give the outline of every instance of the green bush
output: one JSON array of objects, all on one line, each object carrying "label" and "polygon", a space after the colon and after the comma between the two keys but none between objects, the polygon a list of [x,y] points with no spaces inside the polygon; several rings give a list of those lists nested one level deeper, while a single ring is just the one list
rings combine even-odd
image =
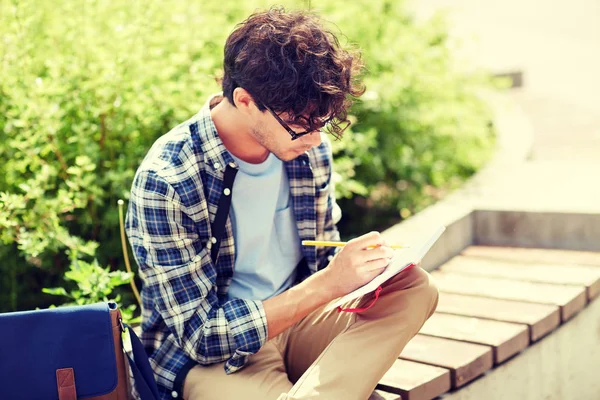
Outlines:
[{"label": "green bush", "polygon": [[[66,297],[70,300],[62,305],[79,305],[92,304],[100,302],[107,302],[112,300],[119,304],[121,303],[121,296],[114,294],[116,287],[128,284],[132,277],[131,273],[119,270],[111,271],[107,268],[101,267],[96,260],[90,263],[80,260],[75,255],[72,260],[69,270],[64,273],[64,279],[76,283],[76,288],[68,292],[64,287],[46,288],[42,290],[44,293],[56,296]],[[139,317],[134,318],[133,314],[137,307],[136,305],[132,304],[128,306],[120,308],[124,319],[127,323],[139,323]]]},{"label": "green bush", "polygon": [[[63,286],[62,274],[81,257],[118,270],[123,266],[119,237],[117,199],[127,199],[134,172],[152,143],[172,127],[196,113],[208,95],[220,89],[214,78],[220,74],[223,42],[233,27],[257,7],[269,7],[267,1],[178,1],[112,2],[96,0],[59,0],[52,2],[27,1],[0,2],[0,38],[0,151],[0,285],[0,311],[49,306],[55,299],[41,293],[42,287]],[[327,19],[336,23],[351,43],[361,48],[368,68],[366,96],[351,111],[357,122],[343,140],[335,143],[337,193],[346,212],[342,227],[345,235],[391,224],[401,213],[404,218],[455,187],[484,163],[494,142],[488,125],[489,113],[475,93],[487,84],[480,78],[456,69],[450,53],[442,19],[416,24],[397,1],[365,0],[350,2],[323,0],[312,6]],[[284,5],[306,8],[310,3],[287,1]],[[124,302],[132,302],[131,293],[123,291]],[[360,227],[350,224],[360,220]]]}]

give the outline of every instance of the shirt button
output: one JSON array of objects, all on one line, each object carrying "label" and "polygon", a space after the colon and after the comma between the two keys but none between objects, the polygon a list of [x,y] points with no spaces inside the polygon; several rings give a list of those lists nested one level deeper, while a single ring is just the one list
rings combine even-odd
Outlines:
[{"label": "shirt button", "polygon": [[231,192],[229,188],[225,188],[223,192],[225,194],[223,195],[229,196]]},{"label": "shirt button", "polygon": [[177,398],[178,397],[178,393],[175,391],[173,391],[172,390],[171,395],[173,398]]},{"label": "shirt button", "polygon": [[217,240],[215,237],[211,237],[210,241],[212,242],[210,243],[216,244]]},{"label": "shirt button", "polygon": [[232,168],[236,168],[237,166],[234,162],[230,162],[228,165]]},{"label": "shirt button", "polygon": [[302,165],[306,166],[307,164],[306,160],[302,160]]},{"label": "shirt button", "polygon": [[214,169],[218,169],[220,168],[220,164],[217,162],[213,164]]}]

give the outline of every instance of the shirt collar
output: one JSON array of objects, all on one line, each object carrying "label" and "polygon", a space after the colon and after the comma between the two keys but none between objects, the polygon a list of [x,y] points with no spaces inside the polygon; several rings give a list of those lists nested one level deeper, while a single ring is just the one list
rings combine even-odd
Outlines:
[{"label": "shirt collar", "polygon": [[211,117],[210,108],[210,102],[216,96],[222,96],[220,92],[209,97],[197,115],[196,123],[198,124],[197,135],[193,140],[204,155],[204,159],[205,165],[208,170],[223,172],[227,164],[232,163],[232,166],[237,167],[231,155],[224,145],[218,134],[216,127]]}]

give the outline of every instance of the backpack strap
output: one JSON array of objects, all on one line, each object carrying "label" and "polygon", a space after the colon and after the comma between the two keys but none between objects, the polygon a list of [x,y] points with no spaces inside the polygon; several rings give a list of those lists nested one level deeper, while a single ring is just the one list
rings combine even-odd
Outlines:
[{"label": "backpack strap", "polygon": [[214,265],[217,259],[221,241],[225,232],[225,226],[230,210],[233,184],[238,170],[233,163],[229,163],[226,167],[224,174],[223,185],[223,190],[220,197],[217,212],[214,220],[211,226],[211,230],[213,235],[210,239],[212,243],[211,252],[211,258]]}]

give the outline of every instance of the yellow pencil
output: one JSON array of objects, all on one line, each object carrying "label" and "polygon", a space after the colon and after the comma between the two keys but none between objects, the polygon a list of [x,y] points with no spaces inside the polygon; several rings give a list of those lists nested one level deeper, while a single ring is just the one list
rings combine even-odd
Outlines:
[{"label": "yellow pencil", "polygon": [[[301,242],[303,246],[308,246],[331,247],[343,247],[348,243],[346,242],[322,241],[315,241],[305,240]],[[390,247],[394,249],[398,249],[407,248],[406,246],[398,245],[391,245]],[[370,248],[374,248],[377,246],[370,246]]]}]

